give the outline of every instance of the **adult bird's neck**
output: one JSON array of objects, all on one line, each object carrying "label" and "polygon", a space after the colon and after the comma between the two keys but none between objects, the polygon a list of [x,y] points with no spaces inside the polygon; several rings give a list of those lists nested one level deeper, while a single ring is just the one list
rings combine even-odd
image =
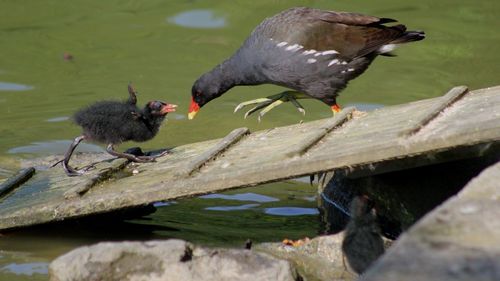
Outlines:
[{"label": "adult bird's neck", "polygon": [[214,83],[219,83],[219,91],[223,93],[235,86],[242,85],[256,85],[264,83],[265,80],[263,79],[262,74],[253,67],[251,62],[245,61],[244,57],[239,55],[240,52],[237,53],[217,66],[208,73],[206,78],[210,80]]}]

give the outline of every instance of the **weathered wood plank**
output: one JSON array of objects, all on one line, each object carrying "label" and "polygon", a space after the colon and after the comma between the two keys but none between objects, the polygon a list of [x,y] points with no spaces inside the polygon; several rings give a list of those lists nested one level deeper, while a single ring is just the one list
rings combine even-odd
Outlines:
[{"label": "weathered wood plank", "polygon": [[[124,177],[117,180],[100,181],[81,195],[65,198],[64,194],[70,189],[89,184],[103,167],[111,165],[116,160],[106,163],[97,163],[96,170],[85,176],[69,179],[61,169],[52,169],[38,173],[28,182],[0,203],[0,230],[60,220],[144,205],[160,201],[282,180],[337,169],[351,169],[355,171],[363,167],[365,175],[432,163],[436,161],[446,161],[454,157],[470,157],[484,153],[498,153],[500,138],[500,86],[471,92],[447,107],[410,137],[400,137],[400,133],[415,127],[415,120],[425,120],[429,115],[428,109],[441,102],[441,98],[428,99],[406,104],[386,107],[360,115],[353,115],[350,121],[336,126],[332,118],[255,132],[232,143],[229,148],[222,151],[214,148],[221,140],[214,140],[175,147],[169,155],[159,158],[156,163],[130,163],[123,171]],[[195,167],[196,172],[180,178],[178,171],[187,167]],[[325,122],[335,127],[328,134],[318,137],[318,131],[324,131]],[[318,140],[311,145],[304,145],[308,140]],[[293,154],[307,146],[304,153]],[[207,162],[199,159],[205,153],[204,159],[212,159]],[[207,147],[213,147],[211,154],[207,153]],[[468,151],[468,155],[461,155],[461,151]],[[30,199],[36,197],[36,202]]]}]

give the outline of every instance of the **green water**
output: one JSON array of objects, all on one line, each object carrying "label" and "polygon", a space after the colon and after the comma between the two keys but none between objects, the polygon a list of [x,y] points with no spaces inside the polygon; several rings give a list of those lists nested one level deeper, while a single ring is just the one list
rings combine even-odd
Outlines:
[{"label": "green water", "polygon": [[[171,114],[156,139],[140,145],[146,149],[174,146],[223,136],[236,127],[244,126],[258,130],[331,116],[328,107],[317,101],[303,101],[307,114],[304,118],[289,104],[272,111],[259,124],[255,117],[244,120],[241,113],[233,115],[234,106],[243,101],[276,93],[281,89],[275,86],[238,87],[204,107],[193,122],[185,118],[190,96],[190,87],[197,77],[231,54],[262,19],[286,8],[299,5],[328,9],[351,11],[398,19],[412,29],[424,30],[428,36],[425,40],[398,48],[396,58],[379,57],[367,72],[350,84],[338,100],[341,104],[382,105],[398,104],[441,95],[454,85],[464,84],[474,89],[500,84],[500,16],[500,1],[482,0],[454,1],[397,1],[393,0],[373,1],[152,1],[0,1],[0,179],[19,166],[19,159],[31,158],[65,151],[69,141],[81,132],[66,119],[77,109],[96,100],[127,98],[126,85],[132,80],[139,92],[139,103],[143,104],[150,100],[159,99],[180,105],[178,114]],[[266,238],[290,235],[314,234],[320,227],[307,216],[296,216],[292,226],[286,223],[291,217],[282,216],[284,222],[279,232],[269,233],[269,221],[247,210],[206,213],[202,207],[212,200],[200,200],[180,204],[176,212],[170,211],[168,221],[178,221],[177,226],[195,240],[210,244],[234,244],[243,237],[229,235],[220,239],[202,229],[179,226],[188,206],[192,206],[191,224],[221,219],[220,231],[228,233],[246,225],[233,225],[232,217],[242,217],[257,237]],[[103,235],[88,239],[73,233],[69,239],[44,235],[26,235],[10,241],[8,252],[3,251],[5,244],[0,247],[0,266],[12,264],[41,263],[41,274],[8,276],[8,280],[45,279],[44,264],[57,255],[79,245],[108,239]],[[305,190],[314,191],[307,186],[295,183],[287,196],[280,197],[282,184],[267,185],[266,190],[284,206],[296,206],[292,199]],[[162,212],[149,217],[152,224],[167,225]],[[166,231],[159,236],[183,237],[179,233]],[[75,58],[69,62],[62,58],[65,51]],[[315,207],[315,202],[302,202],[300,206]],[[131,231],[144,227],[142,222],[130,227]],[[124,232],[120,239],[134,238]],[[97,149],[94,145],[85,149]],[[127,143],[122,148],[134,145]],[[173,206],[161,208],[167,210]]]}]

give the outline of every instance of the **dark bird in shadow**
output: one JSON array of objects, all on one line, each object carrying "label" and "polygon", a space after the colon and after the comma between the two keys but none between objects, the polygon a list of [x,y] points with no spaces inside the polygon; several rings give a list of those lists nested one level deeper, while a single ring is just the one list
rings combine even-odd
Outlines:
[{"label": "dark bird in shadow", "polygon": [[151,162],[156,158],[164,155],[168,153],[167,151],[154,156],[137,156],[132,154],[115,151],[114,146],[126,141],[130,141],[143,142],[151,139],[158,133],[160,126],[168,113],[174,112],[177,106],[160,101],[151,101],[146,104],[143,109],[137,108],[137,93],[131,84],[128,85],[129,99],[123,102],[117,101],[100,101],[78,111],[73,117],[74,122],[83,128],[83,132],[81,136],[76,137],[65,154],[64,159],[53,165],[54,166],[61,162],[65,171],[68,176],[76,176],[84,174],[89,168],[76,170],[69,165],[69,161],[75,149],[80,142],[84,140],[89,140],[108,144],[106,149],[109,154],[121,158],[125,158],[135,162]]},{"label": "dark bird in shadow", "polygon": [[384,244],[379,226],[376,220],[376,216],[373,211],[373,204],[366,196],[356,196],[351,203],[351,219],[347,225],[344,238],[342,245],[342,250],[350,266],[356,273],[361,274],[379,257],[384,253]]},{"label": "dark bird in shadow", "polygon": [[397,20],[386,18],[381,18],[355,13],[328,11],[304,7],[295,7],[281,12],[265,20],[257,26],[243,44],[232,56],[203,75],[192,85],[192,98],[188,115],[189,119],[193,119],[199,109],[212,100],[222,95],[234,86],[245,85],[276,84],[290,89],[275,95],[241,103],[235,108],[235,112],[248,105],[255,106],[245,114],[245,118],[260,109],[259,118],[278,105],[289,101],[304,115],[306,111],[296,99],[311,98],[317,99],[328,105],[334,113],[341,111],[336,99],[340,91],[346,87],[349,81],[361,75],[378,55],[392,56],[391,51],[399,44],[425,39],[424,31],[407,31],[404,24],[386,25]]}]

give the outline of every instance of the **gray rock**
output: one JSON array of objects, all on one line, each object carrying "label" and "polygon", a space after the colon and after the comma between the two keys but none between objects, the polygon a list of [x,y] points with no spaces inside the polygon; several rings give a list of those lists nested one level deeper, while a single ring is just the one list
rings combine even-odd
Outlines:
[{"label": "gray rock", "polygon": [[49,269],[50,281],[80,281],[104,280],[108,281],[119,280],[141,281],[198,280],[247,280],[251,281],[260,280],[296,280],[295,273],[287,261],[279,260],[264,254],[247,250],[223,249],[212,249],[197,247],[187,242],[180,240],[169,240],[165,241],[102,243],[91,246],[78,248],[54,260],[50,265]]}]

